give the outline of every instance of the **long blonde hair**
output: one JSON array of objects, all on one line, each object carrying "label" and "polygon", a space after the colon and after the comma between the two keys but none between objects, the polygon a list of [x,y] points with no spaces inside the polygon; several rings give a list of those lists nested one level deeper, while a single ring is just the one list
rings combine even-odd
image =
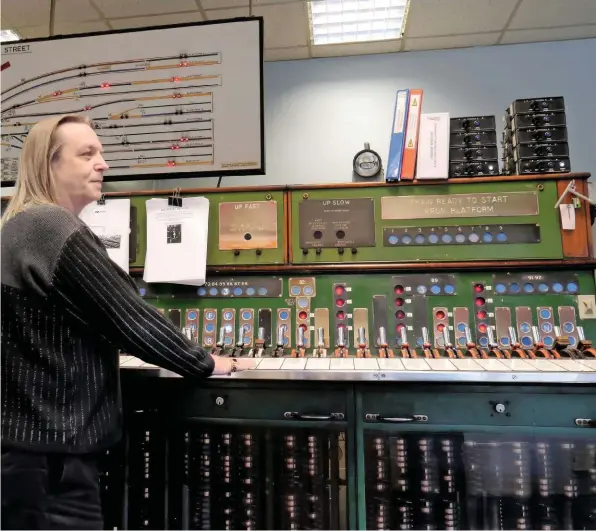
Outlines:
[{"label": "long blonde hair", "polygon": [[29,132],[23,145],[19,165],[19,169],[15,192],[6,208],[1,220],[2,225],[8,220],[31,205],[50,204],[57,204],[57,198],[55,182],[51,166],[52,162],[59,154],[61,147],[57,133],[60,126],[69,123],[80,123],[92,126],[91,120],[87,116],[70,114],[44,119],[36,123]]}]

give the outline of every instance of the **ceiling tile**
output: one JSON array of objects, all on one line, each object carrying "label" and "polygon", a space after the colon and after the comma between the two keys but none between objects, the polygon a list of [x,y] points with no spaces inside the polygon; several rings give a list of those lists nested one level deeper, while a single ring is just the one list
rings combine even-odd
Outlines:
[{"label": "ceiling tile", "polygon": [[2,0],[1,4],[2,12],[2,16],[8,20],[14,26],[18,27],[23,26],[30,27],[39,26],[44,24],[48,24],[50,9],[50,0]]},{"label": "ceiling tile", "polygon": [[311,52],[313,57],[321,58],[322,57],[335,57],[356,55],[375,54],[396,52],[400,50],[401,40],[391,40],[389,41],[383,41],[364,43],[338,44],[332,45],[324,45],[312,46]]},{"label": "ceiling tile", "polygon": [[194,0],[98,0],[94,0],[97,6],[107,18],[130,17],[138,16],[164,14],[171,13],[196,10],[197,6]]},{"label": "ceiling tile", "polygon": [[288,60],[305,59],[309,58],[309,51],[308,46],[302,46],[298,47],[265,49],[264,53],[264,61],[281,61]]},{"label": "ceiling tile", "polygon": [[201,4],[204,9],[215,9],[228,8],[245,7],[249,7],[249,0],[201,0]]},{"label": "ceiling tile", "polygon": [[291,2],[293,3],[280,4],[265,6],[254,6],[252,11],[254,16],[263,16],[265,28],[264,37],[264,41],[265,48],[275,48],[299,46],[304,46],[308,45],[309,34],[308,25],[307,11],[305,3],[301,2]]},{"label": "ceiling tile", "polygon": [[519,30],[506,32],[502,40],[502,44],[526,43],[533,42],[550,41],[587,38],[596,38],[596,24],[584,26],[572,26],[564,28],[535,29],[531,30]]},{"label": "ceiling tile", "polygon": [[64,35],[88,33],[103,31],[107,31],[110,29],[104,21],[96,21],[78,22],[74,23],[70,22],[63,22],[59,23],[56,20],[54,30],[54,35]]},{"label": "ceiling tile", "polygon": [[503,30],[518,0],[414,0],[410,4],[406,26],[405,37],[412,37],[440,36],[469,33],[476,33]]},{"label": "ceiling tile", "polygon": [[97,20],[101,19],[101,15],[92,6],[88,0],[56,0],[55,21],[66,22],[83,22]]},{"label": "ceiling tile", "polygon": [[596,0],[524,0],[517,11],[508,29],[546,28],[554,26],[581,25],[596,24]]},{"label": "ceiling tile", "polygon": [[249,7],[241,8],[225,9],[206,10],[205,13],[208,20],[214,20],[249,16]]},{"label": "ceiling tile", "polygon": [[115,29],[140,28],[147,28],[155,26],[171,25],[196,22],[201,22],[203,19],[200,13],[198,12],[170,14],[146,17],[138,17],[118,19],[110,19],[111,26]]},{"label": "ceiling tile", "polygon": [[22,37],[26,39],[39,38],[44,38],[49,36],[49,24],[45,24],[43,25],[32,26],[22,27],[18,27],[17,31]]},{"label": "ceiling tile", "polygon": [[404,51],[427,50],[458,48],[477,46],[486,46],[496,44],[497,40],[500,36],[500,32],[489,33],[449,36],[445,37],[411,38],[405,39]]}]

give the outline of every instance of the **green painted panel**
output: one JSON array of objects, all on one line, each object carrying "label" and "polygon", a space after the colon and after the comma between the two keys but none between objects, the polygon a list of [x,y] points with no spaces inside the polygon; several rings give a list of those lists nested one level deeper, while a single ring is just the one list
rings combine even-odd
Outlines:
[{"label": "green painted panel", "polygon": [[[227,192],[222,192],[203,194],[210,201],[207,266],[236,265],[260,265],[283,264],[285,251],[285,230],[284,197],[284,191]],[[247,203],[274,202],[277,208],[277,242],[275,248],[265,248],[260,250],[260,255],[255,249],[241,250],[237,256],[233,250],[220,250],[219,232],[220,224],[219,213],[221,203]],[[136,259],[130,267],[143,267],[146,251],[146,210],[145,203],[151,196],[131,197],[131,205],[136,208],[137,224],[137,248]],[[189,194],[182,194],[182,197],[192,197],[197,195]]]},{"label": "green painted panel", "polygon": [[[552,181],[536,182],[503,182],[456,185],[450,184],[389,187],[316,189],[291,192],[292,261],[296,264],[376,262],[441,261],[526,259],[561,259],[562,251],[558,213],[554,208],[557,199],[556,182]],[[318,255],[312,247],[305,255],[301,247],[300,206],[309,201],[372,198],[374,206],[374,247],[355,245],[357,253],[353,255],[350,244],[342,255],[337,248],[322,248]],[[384,229],[395,228],[400,235],[407,226],[411,240],[409,244],[384,245]],[[500,227],[506,225],[525,225],[524,230],[531,232],[535,226],[539,234],[539,243],[513,243],[522,227]],[[392,216],[400,219],[382,219],[382,197],[389,198],[412,197],[394,205]],[[480,237],[477,243],[455,244],[458,227],[462,227],[467,237],[472,225]],[[492,215],[506,212],[531,213],[530,201],[525,201],[534,192],[538,200],[538,212],[530,215]],[[345,229],[346,235],[351,230],[362,229],[365,212],[359,209],[355,214],[361,224]],[[445,226],[451,227],[452,243],[442,244],[441,236]],[[490,226],[492,243],[483,242],[486,226]],[[429,238],[430,228],[435,228],[439,242],[433,243]],[[497,243],[499,232],[507,234],[509,243]],[[314,224],[308,234],[312,241],[320,225]],[[424,244],[416,244],[415,238],[420,232],[424,237]],[[469,194],[491,194],[482,197]],[[462,212],[466,212],[467,217],[462,217]],[[387,212],[393,209],[387,205]]]},{"label": "green painted panel", "polygon": [[[516,308],[530,308],[530,317],[519,316],[530,325],[540,325],[538,308],[552,308],[551,330],[542,337],[554,336],[552,326],[563,326],[569,320],[583,326],[586,338],[596,340],[596,319],[579,319],[577,295],[595,295],[594,277],[592,272],[534,271],[527,273],[476,272],[435,274],[345,274],[292,277],[243,276],[238,278],[216,277],[209,279],[207,285],[199,288],[165,285],[145,285],[139,280],[141,292],[148,301],[162,309],[181,309],[181,327],[184,323],[185,309],[199,309],[199,339],[203,342],[206,325],[212,324],[212,333],[217,334],[226,311],[232,310],[233,315],[225,322],[233,327],[230,333],[231,345],[235,344],[243,309],[254,313],[244,324],[250,326],[252,331],[247,337],[252,337],[258,327],[257,318],[260,310],[271,310],[271,332],[274,342],[277,326],[285,324],[289,329],[288,348],[296,346],[297,326],[306,324],[307,355],[312,355],[312,347],[316,342],[315,327],[323,326],[327,340],[340,323],[348,327],[350,355],[355,355],[355,335],[359,326],[367,328],[367,340],[376,339],[383,312],[389,344],[395,346],[399,344],[397,325],[407,326],[409,343],[413,345],[421,340],[421,327],[426,326],[431,331],[437,327],[433,319],[442,308],[446,311],[452,342],[455,337],[460,311],[453,309],[462,308],[468,312],[468,322],[474,339],[481,345],[487,336],[480,324],[495,326],[496,308],[505,308],[511,313],[511,325],[522,325],[516,318]],[[566,307],[574,309],[575,318],[559,317],[559,310]],[[217,319],[209,321],[205,319],[207,309],[213,311]],[[486,304],[478,307],[476,298],[482,298]],[[484,311],[485,316],[476,322],[474,317]],[[360,324],[356,321],[361,315],[363,320]],[[548,292],[541,293],[546,285]],[[333,333],[331,347],[335,344]],[[317,316],[323,320],[317,324]],[[435,338],[442,337],[437,331]]]}]

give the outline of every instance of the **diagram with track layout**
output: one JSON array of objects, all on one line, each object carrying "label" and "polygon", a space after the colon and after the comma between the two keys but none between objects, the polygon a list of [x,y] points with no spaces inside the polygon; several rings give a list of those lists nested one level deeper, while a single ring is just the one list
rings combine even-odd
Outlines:
[{"label": "diagram with track layout", "polygon": [[[214,95],[222,84],[222,74],[216,71],[221,64],[221,52],[209,53],[192,53],[142,59],[131,59],[74,66],[41,74],[21,80],[17,83],[4,83],[1,93],[2,101],[2,156],[1,177],[3,181],[14,181],[17,176],[18,159],[27,134],[36,122],[46,117],[73,113],[89,115],[104,147],[104,157],[110,168],[106,174],[130,175],[141,174],[149,169],[163,168],[164,172],[187,171],[213,165],[215,152]],[[8,62],[2,73],[10,70],[11,66]]]}]

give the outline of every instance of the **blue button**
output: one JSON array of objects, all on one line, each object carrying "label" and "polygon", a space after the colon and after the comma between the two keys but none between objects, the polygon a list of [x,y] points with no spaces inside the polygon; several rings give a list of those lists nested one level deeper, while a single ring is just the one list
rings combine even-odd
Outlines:
[{"label": "blue button", "polygon": [[509,288],[511,293],[519,293],[520,291],[520,287],[518,283],[511,283]]},{"label": "blue button", "polygon": [[571,282],[567,284],[567,291],[571,293],[574,293],[578,291],[579,289],[579,288],[578,284],[574,282]]},{"label": "blue button", "polygon": [[416,344],[419,346],[423,346],[424,342],[422,337],[418,337],[416,341]]},{"label": "blue button", "polygon": [[538,287],[539,291],[543,293],[545,293],[549,291],[549,286],[545,283],[540,283]]},{"label": "blue button", "polygon": [[255,289],[252,287],[248,287],[246,290],[246,294],[249,296],[253,296],[255,293]]},{"label": "blue button", "polygon": [[144,297],[146,294],[146,288],[140,288],[139,292],[142,297]]},{"label": "blue button", "polygon": [[311,286],[305,286],[303,289],[304,295],[309,296],[311,296],[313,293],[313,287]]},{"label": "blue button", "polygon": [[455,238],[456,242],[462,244],[460,243],[464,243],[466,239],[465,235],[458,233]]},{"label": "blue button", "polygon": [[488,345],[488,338],[486,337],[481,337],[479,342],[482,347],[487,347]]},{"label": "blue button", "polygon": [[406,234],[402,238],[402,243],[406,244],[406,245],[411,243],[412,240],[410,236]]},{"label": "blue button", "polygon": [[528,347],[532,346],[533,342],[532,338],[531,338],[528,336],[523,336],[521,340],[521,344],[526,347]]},{"label": "blue button", "polygon": [[243,311],[241,316],[243,320],[247,321],[251,319],[252,317],[252,312],[248,311]]},{"label": "blue button", "polygon": [[224,341],[226,345],[231,345],[232,341],[232,338],[230,337],[226,337],[224,340]]},{"label": "blue button", "polygon": [[308,307],[308,299],[304,298],[301,298],[297,299],[297,304],[300,308],[304,308]]},{"label": "blue button", "polygon": [[450,295],[454,294],[455,290],[455,288],[453,285],[447,284],[444,286],[444,290],[446,294]]},{"label": "blue button", "polygon": [[263,296],[265,296],[267,293],[267,288],[263,287],[259,287],[258,290],[258,295]]},{"label": "blue button", "polygon": [[525,293],[533,293],[535,289],[533,284],[529,283],[525,283],[523,288]]},{"label": "blue button", "polygon": [[434,244],[436,244],[439,240],[439,238],[437,234],[433,233],[431,233],[428,238],[429,243]]},{"label": "blue button", "polygon": [[289,316],[287,311],[280,311],[279,316],[280,319],[283,320],[287,320]]},{"label": "blue button", "polygon": [[550,310],[548,309],[541,309],[540,312],[540,318],[545,320],[550,319],[551,315],[552,315]]},{"label": "blue button", "polygon": [[480,239],[480,236],[476,233],[470,233],[468,237],[469,241],[473,243],[477,243]]},{"label": "blue button", "polygon": [[427,290],[426,286],[420,285],[419,285],[416,289],[419,294],[424,294],[428,291]]},{"label": "blue button", "polygon": [[233,313],[229,311],[225,311],[227,312],[224,312],[223,317],[225,321],[231,320],[233,317]]},{"label": "blue button", "polygon": [[563,324],[563,331],[568,334],[573,332],[575,328],[572,322],[567,322]]},{"label": "blue button", "polygon": [[507,290],[507,288],[505,284],[499,283],[495,285],[495,290],[498,294],[502,294],[506,292]]},{"label": "blue button", "polygon": [[436,285],[432,285],[430,289],[431,293],[435,295],[436,295],[440,294],[441,290],[440,286]]},{"label": "blue button", "polygon": [[543,333],[549,334],[552,332],[553,328],[553,326],[549,323],[544,323],[541,325],[541,329]]},{"label": "blue button", "polygon": [[576,344],[576,340],[575,337],[571,336],[570,338],[569,336],[569,340],[570,346],[574,346]]},{"label": "blue button", "polygon": [[548,336],[545,337],[544,336],[542,340],[544,344],[544,345],[548,347],[552,346],[554,342],[554,340],[552,337]]},{"label": "blue button", "polygon": [[421,234],[417,234],[415,238],[415,243],[418,244],[423,244],[425,240],[425,237]]},{"label": "blue button", "polygon": [[504,336],[503,338],[502,336],[500,343],[504,346],[509,346],[510,342],[510,339],[508,337]]},{"label": "blue button", "polygon": [[500,242],[506,242],[507,240],[507,236],[506,234],[502,232],[497,234],[497,241]]},{"label": "blue button", "polygon": [[205,331],[209,333],[212,333],[214,330],[214,324],[210,323],[209,323],[205,325]]},{"label": "blue button", "polygon": [[215,313],[212,311],[210,311],[205,313],[205,319],[206,319],[210,321],[215,319]]},{"label": "blue button", "polygon": [[212,296],[216,296],[218,292],[217,288],[210,288],[209,290],[209,294]]},{"label": "blue button", "polygon": [[291,295],[296,296],[300,295],[301,291],[301,290],[300,286],[292,286],[291,291]]},{"label": "blue button", "polygon": [[243,295],[242,294],[243,289],[239,287],[235,287],[233,291],[234,295],[237,296]]},{"label": "blue button", "polygon": [[448,244],[452,242],[453,238],[450,234],[444,234],[442,237],[442,241],[446,244]]},{"label": "blue button", "polygon": [[521,333],[526,334],[527,334],[531,331],[531,327],[530,324],[526,323],[522,323],[520,326],[520,329]]},{"label": "blue button", "polygon": [[206,288],[202,287],[200,287],[199,289],[198,287],[197,294],[200,296],[202,296],[206,295],[207,291]]},{"label": "blue button", "polygon": [[226,287],[224,289],[223,287],[221,292],[223,296],[226,296],[230,295],[230,289]]},{"label": "blue button", "polygon": [[458,340],[458,344],[462,346],[465,346],[466,344],[466,338],[464,337],[459,337]]},{"label": "blue button", "polygon": [[493,236],[491,233],[487,232],[485,232],[483,236],[483,241],[486,243],[491,243],[493,240]]},{"label": "blue button", "polygon": [[459,323],[457,326],[457,330],[461,333],[465,333],[466,327],[465,323]]},{"label": "blue button", "polygon": [[563,286],[561,283],[557,282],[553,284],[553,291],[555,291],[557,293],[561,293],[563,290]]},{"label": "blue button", "polygon": [[388,238],[388,240],[389,244],[394,245],[396,245],[399,241],[399,240],[398,236],[394,235],[390,235]]},{"label": "blue button", "polygon": [[188,314],[188,319],[191,320],[196,320],[197,318],[197,312],[195,311],[190,311]]}]

